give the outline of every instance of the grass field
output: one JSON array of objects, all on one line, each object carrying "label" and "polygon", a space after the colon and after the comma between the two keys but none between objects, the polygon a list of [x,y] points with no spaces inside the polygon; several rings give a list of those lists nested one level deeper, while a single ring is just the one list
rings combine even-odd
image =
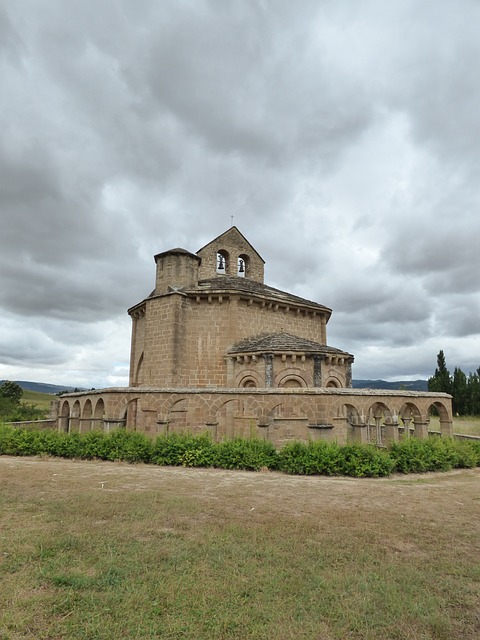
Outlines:
[{"label": "grass field", "polygon": [[121,639],[208,640],[247,639],[344,640],[475,640],[480,632],[480,521],[479,470],[368,480],[292,477],[274,473],[248,473],[50,459],[0,457],[0,581],[0,636],[3,640],[38,639],[99,640]]},{"label": "grass field", "polygon": [[51,401],[55,399],[55,396],[39,392],[27,390],[23,390],[22,401],[31,404],[35,404],[38,408],[46,411],[47,413],[49,409]]},{"label": "grass field", "polygon": [[[461,417],[455,417],[453,421],[454,427],[454,433],[461,434],[480,436],[480,416],[463,416]],[[439,417],[432,416],[430,420],[429,429],[435,431],[440,431]]]}]

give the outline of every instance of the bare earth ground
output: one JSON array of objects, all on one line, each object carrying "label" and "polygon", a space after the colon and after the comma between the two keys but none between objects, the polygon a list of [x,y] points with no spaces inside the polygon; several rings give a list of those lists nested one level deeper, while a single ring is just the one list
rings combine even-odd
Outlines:
[{"label": "bare earth ground", "polygon": [[[458,594],[458,602],[452,603],[452,612],[445,611],[444,628],[436,629],[431,617],[419,627],[402,627],[395,636],[363,626],[355,631],[352,621],[345,623],[345,632],[332,630],[319,634],[300,628],[296,638],[411,638],[418,639],[459,637],[472,639],[480,636],[480,609],[478,580],[480,561],[480,469],[392,477],[384,479],[362,479],[290,476],[273,472],[248,472],[137,465],[122,463],[0,456],[0,490],[21,494],[24,505],[43,500],[62,503],[82,495],[93,504],[108,499],[117,506],[147,494],[173,498],[195,503],[195,509],[189,512],[188,536],[200,535],[208,523],[225,522],[253,527],[293,528],[294,535],[308,545],[326,545],[341,542],[356,555],[371,544],[374,555],[388,560],[394,566],[411,565],[414,579],[416,568],[436,565],[440,556],[445,565],[445,575],[456,581],[446,597],[451,601],[453,592]],[[172,631],[158,636],[137,636],[172,638],[234,638],[247,637],[218,631],[205,633]],[[4,532],[22,524],[22,506],[17,514],[11,511],[7,522],[0,512],[0,556]],[[76,635],[70,630],[65,635],[39,635],[35,637],[50,638],[104,637],[100,635]],[[18,631],[0,638],[28,638],[36,636]],[[444,574],[441,568],[435,568],[431,575],[434,581]],[[277,631],[277,638],[295,637],[289,633]],[[168,528],[168,517],[154,525]],[[263,638],[259,631],[251,631],[249,638]],[[337,570],[346,559],[339,554]],[[42,519],[42,511],[35,511],[34,518]],[[467,582],[460,583],[463,573]],[[300,546],[291,554],[300,553]]]},{"label": "bare earth ground", "polygon": [[7,478],[12,479],[12,472],[28,475],[29,486],[23,489],[38,496],[45,489],[51,497],[79,492],[83,489],[127,493],[156,490],[194,497],[206,504],[234,496],[241,501],[231,507],[264,513],[273,511],[296,517],[337,508],[355,518],[360,513],[377,511],[383,514],[390,512],[396,516],[412,516],[438,527],[447,523],[469,528],[480,537],[480,469],[410,475],[397,475],[382,479],[361,479],[315,476],[291,476],[273,472],[248,472],[176,467],[161,467],[90,461],[75,461],[52,458],[28,458],[0,456],[0,488]]}]

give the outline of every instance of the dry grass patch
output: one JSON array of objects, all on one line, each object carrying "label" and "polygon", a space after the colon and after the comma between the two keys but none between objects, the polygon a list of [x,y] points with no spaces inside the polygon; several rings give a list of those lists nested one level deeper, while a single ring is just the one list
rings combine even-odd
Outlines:
[{"label": "dry grass patch", "polygon": [[3,640],[147,638],[211,640],[222,639],[387,639],[417,640],[461,638],[471,640],[478,637],[480,581],[479,554],[480,527],[479,470],[368,480],[291,477],[275,473],[255,473],[134,466],[124,464],[2,457],[1,462],[0,636]]}]

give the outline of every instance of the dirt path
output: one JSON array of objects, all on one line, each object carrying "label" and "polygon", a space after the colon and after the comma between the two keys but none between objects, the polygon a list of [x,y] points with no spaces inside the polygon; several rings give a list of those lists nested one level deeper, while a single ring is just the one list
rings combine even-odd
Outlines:
[{"label": "dirt path", "polygon": [[72,492],[99,491],[118,493],[156,491],[173,495],[194,497],[212,508],[224,498],[233,498],[231,507],[244,513],[253,512],[260,516],[262,512],[289,514],[293,517],[336,511],[350,517],[379,513],[423,520],[437,526],[443,524],[465,527],[480,534],[480,469],[392,477],[385,479],[362,479],[290,476],[273,472],[249,472],[138,465],[92,461],[73,461],[60,459],[28,458],[0,456],[0,488],[4,482],[15,483],[16,477],[22,485],[25,497],[40,496],[48,491],[49,495],[64,495]]}]

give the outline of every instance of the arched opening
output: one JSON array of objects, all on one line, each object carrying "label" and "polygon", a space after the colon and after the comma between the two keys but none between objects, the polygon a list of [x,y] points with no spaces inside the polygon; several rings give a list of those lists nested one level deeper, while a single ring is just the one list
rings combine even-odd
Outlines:
[{"label": "arched opening", "polygon": [[91,417],[93,412],[92,403],[90,399],[86,400],[83,410],[81,426],[81,431],[88,431],[91,429],[92,425]]},{"label": "arched opening", "polygon": [[367,425],[367,442],[375,443],[378,447],[385,447],[385,440],[398,439],[398,420],[395,415],[397,421],[395,425],[393,424],[391,411],[383,402],[376,402],[371,406],[367,416],[366,427]]},{"label": "arched opening", "polygon": [[249,259],[247,255],[245,254],[240,254],[242,255],[238,256],[237,263],[237,275],[240,277],[246,277],[248,272],[249,263]]},{"label": "arched opening", "polygon": [[428,432],[439,433],[440,436],[453,437],[453,420],[445,406],[439,401],[438,401],[431,404],[428,411],[429,415],[427,425]]},{"label": "arched opening", "polygon": [[414,429],[413,434],[417,437],[422,437],[423,424],[422,421],[421,413],[417,406],[410,402],[406,402],[401,408],[399,412],[399,417],[400,421],[403,426],[403,435],[406,439],[412,435],[412,428]]},{"label": "arched opening", "polygon": [[80,401],[76,400],[73,406],[71,414],[69,431],[75,432],[76,431],[80,431],[80,416],[81,410],[80,405]]},{"label": "arched opening", "polygon": [[104,402],[102,398],[99,398],[95,406],[94,417],[92,422],[92,426],[96,429],[104,429],[104,422],[103,422],[105,411],[105,407]]},{"label": "arched opening", "polygon": [[216,270],[217,274],[223,275],[227,275],[229,272],[229,253],[225,250],[219,250],[216,254]]},{"label": "arched opening", "polygon": [[61,407],[59,425],[59,430],[66,432],[69,432],[70,428],[70,409],[68,401],[64,401]]},{"label": "arched opening", "polygon": [[248,377],[244,379],[241,384],[241,387],[246,388],[256,388],[257,386],[256,381],[252,378]]},{"label": "arched opening", "polygon": [[357,408],[353,405],[349,404],[345,404],[342,408],[338,419],[340,419],[342,415],[345,421],[346,435],[347,442],[354,442],[363,443],[367,442],[366,437],[366,426],[365,415],[361,416]]}]

